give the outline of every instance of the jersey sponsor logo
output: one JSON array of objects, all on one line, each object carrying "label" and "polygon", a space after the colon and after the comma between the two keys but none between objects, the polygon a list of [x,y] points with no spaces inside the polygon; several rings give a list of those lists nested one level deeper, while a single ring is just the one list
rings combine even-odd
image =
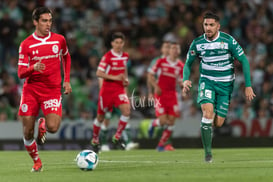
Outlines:
[{"label": "jersey sponsor logo", "polygon": [[27,112],[28,110],[28,105],[26,104],[22,104],[21,108],[22,112]]},{"label": "jersey sponsor logo", "polygon": [[196,45],[197,51],[209,50],[222,49],[228,49],[228,43],[222,42],[214,42],[210,43],[206,43],[198,44]]},{"label": "jersey sponsor logo", "polygon": [[33,57],[32,60],[36,60],[39,61],[45,59],[58,58],[59,56],[59,54],[54,55],[42,56],[41,57],[37,56]]},{"label": "jersey sponsor logo", "polygon": [[59,49],[58,45],[53,45],[52,48],[53,53],[56,53],[54,54],[58,53]]},{"label": "jersey sponsor logo", "polygon": [[45,109],[51,108],[52,112],[54,109],[56,112],[58,107],[59,108],[61,103],[61,99],[57,100],[59,99],[49,99],[51,100],[44,101],[43,105],[44,103],[44,109]]},{"label": "jersey sponsor logo", "polygon": [[207,90],[206,88],[205,93],[205,97],[209,98],[210,100],[212,97],[212,91],[211,90]]}]

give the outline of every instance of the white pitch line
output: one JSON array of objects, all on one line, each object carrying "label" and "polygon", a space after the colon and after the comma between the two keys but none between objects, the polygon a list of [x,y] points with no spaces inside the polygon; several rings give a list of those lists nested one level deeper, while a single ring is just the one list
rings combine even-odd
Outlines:
[{"label": "white pitch line", "polygon": [[157,164],[158,163],[163,164],[167,164],[174,163],[172,164],[181,163],[196,163],[193,161],[156,161],[158,162],[152,161],[130,161],[132,160],[128,161],[124,161],[108,160],[99,160],[99,162],[106,163],[145,163],[150,164],[148,163],[153,163]]}]

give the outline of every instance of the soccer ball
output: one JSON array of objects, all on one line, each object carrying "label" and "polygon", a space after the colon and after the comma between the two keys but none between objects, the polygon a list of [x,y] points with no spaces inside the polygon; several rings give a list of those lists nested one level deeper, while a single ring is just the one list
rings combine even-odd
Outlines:
[{"label": "soccer ball", "polygon": [[95,169],[97,165],[99,160],[98,156],[94,151],[90,150],[84,150],[79,153],[78,154],[75,160],[76,160],[76,163],[78,167],[82,170],[86,171],[93,170]]}]

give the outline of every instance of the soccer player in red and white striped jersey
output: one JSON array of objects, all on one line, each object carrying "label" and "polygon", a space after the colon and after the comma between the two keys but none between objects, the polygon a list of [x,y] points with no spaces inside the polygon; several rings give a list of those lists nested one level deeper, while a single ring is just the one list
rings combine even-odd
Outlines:
[{"label": "soccer player in red and white striped jersey", "polygon": [[62,115],[61,92],[61,83],[62,79],[61,74],[61,62],[63,63],[64,75],[64,81],[63,85],[64,89],[64,94],[68,94],[72,92],[70,81],[70,70],[71,60],[66,43],[65,38],[61,35],[54,33],[50,31],[52,24],[52,13],[47,7],[41,7],[34,10],[32,16],[34,24],[36,28],[34,33],[25,39],[20,45],[19,50],[18,73],[18,77],[21,79],[25,79],[22,92],[20,106],[18,114],[23,123],[24,144],[29,154],[34,161],[33,172],[38,172],[42,170],[42,163],[38,154],[38,150],[36,142],[34,138],[34,131],[35,121],[40,109],[42,110],[45,118],[39,118],[39,128],[37,140],[37,144],[43,144],[45,141],[46,132],[56,133],[60,125]]},{"label": "soccer player in red and white striped jersey", "polygon": [[[180,110],[178,105],[178,101],[176,89],[176,85],[178,84],[182,86],[183,69],[184,65],[178,57],[180,53],[180,47],[178,43],[171,43],[168,57],[158,59],[150,71],[148,76],[154,88],[155,92],[154,97],[155,95],[155,105],[156,115],[158,119],[158,123],[162,123],[167,125],[167,128],[163,132],[157,147],[157,151],[162,151],[166,150],[165,147],[167,141],[170,137],[173,131],[174,126],[176,118],[180,116]],[[159,70],[159,74],[156,82],[155,75]]]},{"label": "soccer player in red and white striped jersey", "polygon": [[120,109],[121,113],[121,116],[119,121],[117,130],[115,134],[112,139],[113,144],[119,148],[124,149],[125,145],[121,140],[121,136],[122,132],[125,128],[129,119],[130,113],[130,105],[128,97],[125,88],[129,85],[127,69],[127,64],[129,57],[128,53],[124,52],[123,51],[125,40],[125,36],[121,32],[117,32],[112,35],[111,43],[112,49],[105,54],[102,58],[99,64],[97,71],[97,76],[103,78],[103,83],[99,95],[97,116],[93,124],[93,136],[91,142],[94,151],[98,154],[99,148],[99,134],[102,123],[105,117],[105,113],[109,111],[111,112],[114,106]]}]

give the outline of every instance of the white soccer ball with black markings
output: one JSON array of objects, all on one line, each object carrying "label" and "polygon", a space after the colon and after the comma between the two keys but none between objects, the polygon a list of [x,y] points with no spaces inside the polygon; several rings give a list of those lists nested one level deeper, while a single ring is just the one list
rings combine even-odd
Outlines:
[{"label": "white soccer ball with black markings", "polygon": [[90,150],[85,150],[81,151],[77,156],[76,159],[76,163],[78,167],[82,170],[87,171],[94,170],[98,164],[99,159],[97,154],[94,151]]}]

